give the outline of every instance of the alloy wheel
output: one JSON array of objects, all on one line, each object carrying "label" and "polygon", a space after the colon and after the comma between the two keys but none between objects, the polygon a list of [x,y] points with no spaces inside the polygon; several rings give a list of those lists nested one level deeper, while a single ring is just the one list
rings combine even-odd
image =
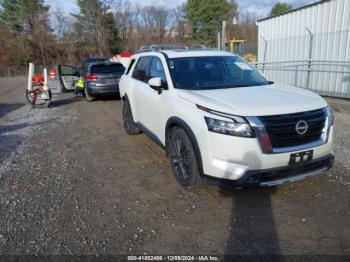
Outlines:
[{"label": "alloy wheel", "polygon": [[181,139],[175,139],[173,143],[172,158],[173,165],[175,170],[176,176],[182,180],[185,181],[189,178],[190,166],[190,160],[188,152],[186,147],[184,143]]}]

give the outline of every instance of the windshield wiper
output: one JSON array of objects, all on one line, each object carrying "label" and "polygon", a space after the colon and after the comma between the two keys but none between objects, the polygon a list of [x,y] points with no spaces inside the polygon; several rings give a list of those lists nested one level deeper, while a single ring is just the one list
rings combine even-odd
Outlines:
[{"label": "windshield wiper", "polygon": [[223,86],[218,87],[218,89],[225,88],[234,88],[243,87],[256,86],[254,85],[240,84],[239,85],[235,85]]}]

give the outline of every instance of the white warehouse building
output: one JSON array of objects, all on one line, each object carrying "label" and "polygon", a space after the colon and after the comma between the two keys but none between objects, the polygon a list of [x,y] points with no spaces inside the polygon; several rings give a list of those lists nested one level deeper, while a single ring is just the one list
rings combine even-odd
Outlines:
[{"label": "white warehouse building", "polygon": [[346,98],[350,98],[350,0],[324,0],[286,12],[276,16],[270,17],[257,21],[259,32],[258,55],[258,68],[266,75],[269,80],[297,86],[310,89],[322,95]]}]

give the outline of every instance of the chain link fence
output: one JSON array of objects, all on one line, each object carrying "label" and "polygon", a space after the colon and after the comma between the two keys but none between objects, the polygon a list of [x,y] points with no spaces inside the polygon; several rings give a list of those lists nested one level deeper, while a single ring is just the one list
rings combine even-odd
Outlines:
[{"label": "chain link fence", "polygon": [[323,95],[344,98],[350,98],[350,29],[327,32],[314,32],[305,26],[305,29],[297,35],[289,37],[265,38],[263,34],[260,36],[257,68],[267,76],[272,81],[293,85],[300,87],[309,89]]},{"label": "chain link fence", "polygon": [[266,62],[254,63],[257,69],[268,77],[268,79],[279,83],[292,85],[311,90],[321,95],[344,98],[350,98],[350,61],[313,60],[301,60],[297,61]]},{"label": "chain link fence", "polygon": [[10,67],[0,67],[0,77],[3,78],[5,77],[6,78],[18,76],[23,76],[28,74],[28,67],[26,66],[12,66]]}]

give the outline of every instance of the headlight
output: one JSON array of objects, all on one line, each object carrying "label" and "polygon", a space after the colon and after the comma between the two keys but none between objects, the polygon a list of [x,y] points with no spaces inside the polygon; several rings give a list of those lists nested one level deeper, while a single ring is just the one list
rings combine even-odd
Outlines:
[{"label": "headlight", "polygon": [[330,106],[327,106],[326,110],[327,118],[328,116],[329,126],[333,126],[334,124],[334,115],[332,110]]},{"label": "headlight", "polygon": [[212,118],[208,117],[205,117],[205,120],[208,127],[208,130],[217,133],[229,135],[233,136],[248,137],[254,137],[254,134],[249,124],[247,123],[242,123],[230,121],[226,121]]},{"label": "headlight", "polygon": [[325,142],[328,142],[331,126],[335,125],[334,124],[334,115],[330,106],[326,106],[328,107],[324,108],[324,111],[326,115],[326,119],[324,127],[322,131],[321,139]]}]

